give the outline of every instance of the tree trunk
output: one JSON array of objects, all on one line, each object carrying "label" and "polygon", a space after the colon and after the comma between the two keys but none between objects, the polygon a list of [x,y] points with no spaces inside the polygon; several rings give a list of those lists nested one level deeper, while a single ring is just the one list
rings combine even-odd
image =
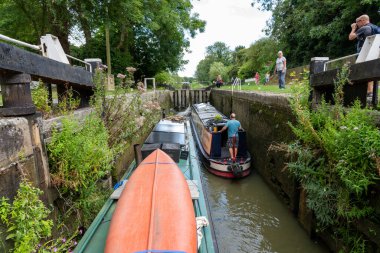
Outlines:
[{"label": "tree trunk", "polygon": [[126,25],[123,22],[121,29],[120,38],[119,42],[117,46],[117,49],[121,49],[124,48],[124,44],[126,35],[127,33],[126,29]]}]

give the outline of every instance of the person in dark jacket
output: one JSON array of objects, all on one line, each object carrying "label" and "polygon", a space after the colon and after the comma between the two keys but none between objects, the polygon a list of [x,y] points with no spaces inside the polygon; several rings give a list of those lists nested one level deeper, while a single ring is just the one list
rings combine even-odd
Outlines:
[{"label": "person in dark jacket", "polygon": [[[357,39],[357,43],[356,47],[357,53],[361,53],[360,52],[364,44],[366,37],[373,35],[369,16],[365,14],[357,18],[355,23],[352,23],[351,26],[352,29],[349,35],[349,40],[353,40]],[[373,82],[369,82],[367,88],[367,97],[372,97],[373,95]]]}]

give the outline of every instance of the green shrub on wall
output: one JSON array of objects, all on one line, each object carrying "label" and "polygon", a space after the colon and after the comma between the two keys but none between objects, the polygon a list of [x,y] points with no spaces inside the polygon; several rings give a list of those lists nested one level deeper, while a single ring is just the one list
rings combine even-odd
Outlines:
[{"label": "green shrub on wall", "polygon": [[53,221],[48,218],[50,211],[39,198],[42,193],[42,191],[37,188],[33,187],[30,183],[24,180],[20,183],[19,189],[13,203],[10,203],[9,200],[3,197],[0,202],[0,219],[7,227],[7,240],[12,239],[14,242],[13,252],[18,253],[33,252],[37,249],[40,242],[50,236],[53,225]]},{"label": "green shrub on wall", "polygon": [[52,181],[60,193],[61,198],[64,202],[63,210],[64,218],[68,218],[71,214],[79,217],[77,226],[83,225],[88,226],[107,198],[108,192],[100,189],[98,183],[101,179],[110,175],[113,164],[113,152],[108,143],[108,133],[101,119],[94,113],[85,118],[83,122],[79,122],[71,117],[66,118],[62,120],[62,128],[54,130],[51,141],[48,146]]},{"label": "green shrub on wall", "polygon": [[107,95],[103,84],[106,77],[103,72],[97,70],[95,77],[94,76],[96,86],[95,90],[95,94],[92,98],[92,106],[95,110],[97,114],[102,120],[108,132],[108,144],[113,150],[116,156],[121,153],[131,144],[133,140],[145,133],[153,127],[160,118],[161,107],[155,99],[143,102],[142,98],[143,90],[139,90],[139,92],[128,94],[125,89],[121,87],[117,87],[111,97]]},{"label": "green shrub on wall", "polygon": [[52,139],[48,146],[49,152],[49,158],[51,162],[51,171],[53,183],[65,191],[72,191],[80,193],[103,177],[110,173],[113,159],[112,151],[108,145],[108,134],[101,119],[95,114],[91,114],[85,118],[82,123],[72,118],[64,118],[62,121],[62,129],[57,129],[53,130]]},{"label": "green shrub on wall", "polygon": [[47,89],[44,83],[40,80],[38,83],[38,85],[31,91],[32,97],[33,102],[37,109],[38,110],[42,112],[46,116],[50,114],[52,110],[48,103],[49,98],[49,94]]},{"label": "green shrub on wall", "polygon": [[288,165],[289,170],[298,178],[307,193],[307,205],[313,212],[317,220],[320,229],[332,228],[338,237],[343,237],[344,243],[349,247],[351,252],[362,252],[365,247],[365,241],[352,227],[352,222],[372,215],[373,209],[368,202],[368,190],[370,186],[378,181],[380,174],[380,132],[369,115],[369,110],[361,108],[358,101],[349,109],[343,109],[343,86],[349,83],[348,77],[349,73],[347,65],[340,72],[335,84],[334,105],[323,102],[313,111],[308,101],[309,93],[309,85],[305,81],[298,85],[298,90],[291,99],[291,106],[297,119],[297,125],[290,125],[298,140],[288,146],[291,156],[291,161]]}]

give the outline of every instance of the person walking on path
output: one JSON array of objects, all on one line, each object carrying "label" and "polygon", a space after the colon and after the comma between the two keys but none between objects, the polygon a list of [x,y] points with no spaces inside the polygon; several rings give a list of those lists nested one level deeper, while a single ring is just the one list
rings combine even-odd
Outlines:
[{"label": "person walking on path", "polygon": [[[373,35],[372,33],[372,29],[369,16],[365,14],[357,18],[355,23],[351,23],[351,31],[349,35],[349,40],[353,40],[357,39],[357,43],[356,47],[357,53],[361,53],[360,52],[364,44],[366,37]],[[368,82],[367,89],[367,98],[373,96],[373,82]]]},{"label": "person walking on path", "polygon": [[281,89],[285,89],[285,84],[286,66],[286,59],[283,55],[283,52],[281,51],[278,52],[278,57],[276,60],[276,65],[274,73],[275,75],[277,71],[279,82],[279,88]]},{"label": "person walking on path", "polygon": [[230,119],[223,128],[219,131],[220,133],[228,129],[228,136],[227,145],[229,148],[230,156],[233,162],[234,160],[235,162],[238,149],[239,141],[238,130],[242,130],[241,123],[237,120],[235,119],[236,117],[235,113],[231,113],[230,118]]},{"label": "person walking on path", "polygon": [[259,84],[260,76],[258,72],[256,72],[254,79],[255,77],[255,82],[257,86]]}]

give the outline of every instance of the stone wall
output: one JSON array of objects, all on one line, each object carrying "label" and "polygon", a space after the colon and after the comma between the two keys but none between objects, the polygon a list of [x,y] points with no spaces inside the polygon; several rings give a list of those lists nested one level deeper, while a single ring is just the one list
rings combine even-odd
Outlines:
[{"label": "stone wall", "polygon": [[[287,153],[271,149],[271,144],[289,143],[296,138],[290,128],[287,122],[295,122],[295,118],[291,111],[288,100],[288,95],[266,93],[244,92],[234,92],[232,96],[231,91],[217,90],[212,90],[210,99],[212,104],[220,111],[227,116],[232,112],[236,113],[237,118],[241,123],[243,128],[247,130],[248,146],[253,159],[252,165],[254,170],[258,172],[266,182],[274,191],[279,198],[287,205],[297,218],[301,225],[311,237],[316,236],[325,242],[332,251],[337,252],[342,248],[341,242],[334,240],[332,234],[327,231],[323,232],[316,232],[315,219],[312,212],[306,207],[306,194],[301,188],[295,179],[286,169],[286,163],[288,162]],[[359,221],[355,225],[358,231],[360,231],[366,239],[370,248],[367,252],[379,252],[380,248],[380,223],[368,219]],[[370,188],[369,199],[371,206],[375,208],[376,215],[380,218],[380,186],[376,185]],[[380,126],[380,112],[374,112],[370,115],[376,120],[378,126]]]},{"label": "stone wall", "polygon": [[43,124],[41,116],[42,115],[37,114],[26,117],[8,118],[0,118],[0,197],[5,196],[12,199],[15,195],[19,184],[21,175],[25,175],[29,180],[42,189],[48,188],[50,184],[50,180],[46,154],[43,139],[41,134],[42,124]]}]

